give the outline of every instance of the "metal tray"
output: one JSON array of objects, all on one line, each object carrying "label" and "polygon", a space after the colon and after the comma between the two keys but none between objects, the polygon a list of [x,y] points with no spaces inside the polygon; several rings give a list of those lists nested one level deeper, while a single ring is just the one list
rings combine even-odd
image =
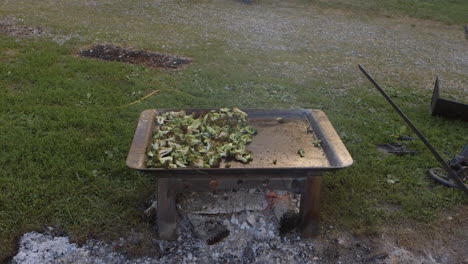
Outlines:
[{"label": "metal tray", "polygon": [[[150,143],[155,126],[155,115],[169,111],[180,111],[180,109],[150,109],[142,112],[136,130],[126,163],[128,167],[143,171],[154,172],[155,176],[163,177],[180,176],[197,174],[202,175],[229,175],[244,173],[257,175],[262,174],[273,176],[287,175],[291,177],[304,175],[304,172],[315,172],[345,168],[351,165],[353,161],[349,153],[326,116],[322,111],[310,109],[241,109],[248,114],[248,123],[257,129],[257,133],[253,138],[252,142],[246,147],[253,152],[253,161],[247,164],[243,164],[239,162],[229,162],[231,168],[225,168],[224,161],[219,168],[177,168],[173,169],[159,168],[147,168],[145,165],[147,158],[146,152]],[[188,113],[204,114],[212,109],[183,109]],[[298,148],[304,148],[305,156],[301,157],[297,154]],[[313,146],[316,140],[321,140],[321,147]],[[276,118],[282,118],[281,123]]]}]

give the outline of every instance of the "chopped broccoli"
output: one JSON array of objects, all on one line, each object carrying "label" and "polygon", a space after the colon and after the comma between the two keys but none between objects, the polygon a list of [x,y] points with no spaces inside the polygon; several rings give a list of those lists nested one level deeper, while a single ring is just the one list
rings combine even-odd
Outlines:
[{"label": "chopped broccoli", "polygon": [[243,163],[249,163],[252,159],[252,154],[246,147],[256,133],[255,128],[247,125],[247,114],[237,108],[230,109],[226,108],[222,108],[219,110],[213,110],[199,117],[192,115],[187,115],[184,111],[174,112],[167,112],[157,116],[155,120],[156,128],[153,134],[152,142],[147,153],[148,156],[147,167],[180,168],[190,167],[201,168],[208,168],[219,167],[222,159],[233,160],[237,160]]}]

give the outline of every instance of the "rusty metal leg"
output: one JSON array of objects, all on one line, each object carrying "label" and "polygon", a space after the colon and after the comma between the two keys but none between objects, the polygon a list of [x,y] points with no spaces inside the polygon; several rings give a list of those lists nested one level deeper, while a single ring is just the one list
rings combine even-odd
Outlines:
[{"label": "rusty metal leg", "polygon": [[322,181],[322,176],[309,176],[305,182],[305,185],[302,192],[300,206],[300,225],[303,238],[304,237],[313,237],[319,235],[319,229],[320,207],[319,208],[320,200],[320,193]]},{"label": "rusty metal leg", "polygon": [[158,228],[158,234],[160,239],[167,240],[175,240],[177,237],[177,221],[176,198],[176,187],[174,179],[160,178],[158,180],[157,201],[158,199],[157,216],[156,221]]}]

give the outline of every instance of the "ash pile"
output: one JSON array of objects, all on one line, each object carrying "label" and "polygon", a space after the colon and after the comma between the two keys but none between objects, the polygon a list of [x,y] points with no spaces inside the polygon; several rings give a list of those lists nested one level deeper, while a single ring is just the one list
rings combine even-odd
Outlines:
[{"label": "ash pile", "polygon": [[[159,253],[151,256],[150,252],[142,252],[141,257],[132,256],[117,250],[136,239],[130,238],[121,238],[120,241],[109,244],[99,240],[90,240],[81,246],[71,242],[69,237],[48,232],[40,233],[33,232],[24,234],[20,240],[18,254],[11,260],[12,264],[23,263],[37,264],[50,263],[133,263],[138,264],[161,263],[165,264],[180,263],[345,263],[362,263],[372,251],[371,243],[356,240],[350,234],[336,233],[334,228],[330,226],[322,230],[322,235],[313,239],[301,238],[297,228],[300,196],[284,191],[241,190],[236,192],[198,193],[185,193],[178,197],[177,209],[179,214],[178,229],[179,236],[175,242],[156,239],[155,234],[147,234],[152,237],[151,243]],[[377,259],[372,255],[373,263],[387,263],[385,259]],[[150,210],[153,219],[155,210]],[[135,237],[141,236],[141,233],[135,233]]]},{"label": "ash pile", "polygon": [[299,233],[295,230],[299,219],[299,206],[300,196],[284,191],[268,192],[253,189],[234,192],[199,193],[185,193],[178,198],[179,226],[179,236],[177,241],[170,242],[160,241],[162,254],[160,263],[189,263],[194,262],[207,263],[303,263],[317,260],[312,241],[300,238]]}]

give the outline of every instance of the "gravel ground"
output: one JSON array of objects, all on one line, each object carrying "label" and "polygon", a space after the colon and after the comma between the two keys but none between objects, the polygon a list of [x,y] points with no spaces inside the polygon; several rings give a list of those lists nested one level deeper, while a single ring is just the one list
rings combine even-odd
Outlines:
[{"label": "gravel ground", "polygon": [[[358,87],[366,83],[355,65],[361,64],[377,76],[382,85],[389,83],[412,89],[432,90],[436,74],[441,77],[443,92],[467,101],[468,91],[466,70],[468,66],[468,45],[462,26],[447,25],[437,22],[405,18],[378,17],[331,9],[323,9],[296,1],[255,1],[250,6],[238,1],[205,0],[199,1],[139,1],[131,4],[109,1],[68,1],[67,6],[43,2],[39,9],[36,2],[23,0],[25,7],[38,11],[24,16],[19,21],[38,21],[49,24],[45,19],[53,10],[60,19],[67,18],[68,22],[64,27],[79,29],[77,33],[95,42],[114,42],[131,45],[138,45],[165,53],[175,51],[183,54],[187,50],[199,50],[209,47],[222,48],[225,54],[235,59],[240,55],[252,57],[244,65],[261,74],[289,78],[300,84],[306,84],[318,79],[336,88]],[[16,9],[13,2],[3,4],[5,10]],[[103,21],[93,16],[110,18]]]},{"label": "gravel ground", "polygon": [[[271,4],[259,1],[255,4],[246,7],[234,2],[220,4],[218,0],[196,4],[179,3],[175,4],[164,1],[149,3],[139,3],[150,10],[157,9],[165,15],[154,17],[149,11],[142,14],[138,5],[128,12],[143,15],[151,22],[157,24],[172,24],[196,26],[201,38],[221,40],[229,45],[225,52],[231,54],[242,53],[271,55],[266,61],[264,71],[296,80],[300,83],[312,79],[323,79],[341,86],[362,85],[363,81],[355,66],[360,63],[381,76],[379,80],[400,84],[404,87],[422,89],[432,89],[436,74],[441,76],[444,90],[468,98],[468,91],[466,70],[468,66],[468,45],[462,26],[449,26],[442,23],[405,18],[393,18],[361,16],[336,10],[323,10],[310,6],[302,6],[294,1]],[[175,35],[175,39],[169,38],[167,42],[178,47],[187,44],[180,41],[185,38]],[[278,54],[287,54],[287,61],[283,57],[277,58]]]}]

